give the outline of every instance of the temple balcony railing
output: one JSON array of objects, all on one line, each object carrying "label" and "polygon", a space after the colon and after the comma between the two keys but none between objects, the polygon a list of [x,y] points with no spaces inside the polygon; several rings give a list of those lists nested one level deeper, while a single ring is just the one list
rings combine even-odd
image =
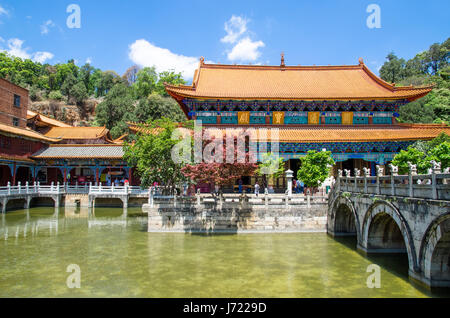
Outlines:
[{"label": "temple balcony railing", "polygon": [[417,169],[415,165],[409,164],[409,173],[406,175],[398,175],[398,167],[391,164],[389,166],[391,171],[391,175],[384,175],[384,168],[377,165],[376,176],[371,176],[370,169],[363,168],[363,176],[357,168],[354,172],[354,176],[351,176],[349,170],[338,170],[338,175],[333,190],[333,195],[337,192],[345,192],[366,194],[373,195],[379,195],[442,200],[450,200],[450,172],[448,168],[441,172],[440,164],[433,161],[432,165],[427,174],[417,174]]}]

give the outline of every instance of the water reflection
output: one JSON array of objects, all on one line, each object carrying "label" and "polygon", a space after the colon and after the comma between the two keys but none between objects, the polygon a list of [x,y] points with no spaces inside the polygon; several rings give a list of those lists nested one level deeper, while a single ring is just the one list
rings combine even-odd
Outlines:
[{"label": "water reflection", "polygon": [[[387,255],[363,256],[356,251],[356,241],[350,237],[333,239],[322,233],[310,233],[215,235],[194,235],[182,233],[146,233],[147,220],[139,209],[81,208],[37,208],[29,210],[11,212],[2,216],[0,234],[0,297],[336,297],[424,297],[432,295],[410,284],[407,278],[407,261]],[[366,285],[366,268],[371,262],[382,266],[382,289],[368,289]],[[65,283],[67,277],[66,268],[70,263],[79,265],[82,272],[82,289],[69,290]]]}]

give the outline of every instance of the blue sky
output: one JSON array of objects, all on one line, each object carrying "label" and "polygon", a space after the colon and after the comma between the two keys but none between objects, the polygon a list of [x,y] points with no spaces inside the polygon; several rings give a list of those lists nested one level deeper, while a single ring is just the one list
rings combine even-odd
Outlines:
[{"label": "blue sky", "polygon": [[[150,66],[154,65],[160,70],[171,68],[183,73],[188,80],[192,75],[201,55],[211,62],[233,64],[280,64],[280,52],[285,52],[286,65],[335,65],[356,64],[360,56],[376,74],[390,50],[407,59],[428,48],[432,43],[445,41],[450,35],[450,1],[377,0],[365,1],[347,0],[325,1],[245,1],[177,1],[69,0],[0,0],[0,50],[6,50],[13,54],[53,64],[74,58],[79,66],[88,61],[93,65],[104,70],[113,70],[122,75],[130,65]],[[65,11],[70,4],[77,4],[81,10],[81,28],[68,28],[66,21],[70,14]],[[381,11],[381,28],[368,28],[366,22],[370,14],[365,9],[371,4],[377,4]]]}]

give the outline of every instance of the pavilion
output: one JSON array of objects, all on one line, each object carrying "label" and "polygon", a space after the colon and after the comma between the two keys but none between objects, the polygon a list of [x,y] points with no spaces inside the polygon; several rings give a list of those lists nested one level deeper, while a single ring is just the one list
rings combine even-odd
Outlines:
[{"label": "pavilion", "polygon": [[[401,87],[384,81],[369,70],[361,58],[357,65],[330,66],[286,66],[283,55],[280,66],[206,64],[201,57],[199,67],[195,72],[191,85],[166,85],[166,90],[178,103],[188,119],[201,120],[204,127],[222,130],[236,127],[279,128],[279,152],[286,162],[286,167],[294,171],[295,175],[299,167],[299,157],[304,156],[308,150],[329,150],[337,163],[334,168],[334,174],[340,169],[350,169],[368,167],[375,173],[375,165],[385,165],[401,150],[406,148],[418,140],[431,140],[443,132],[450,134],[450,127],[443,124],[401,124],[397,122],[400,107],[425,96],[432,90],[433,86],[413,87]],[[260,155],[259,142],[261,138],[256,137],[249,141]],[[276,185],[281,188],[285,188],[285,178],[279,178]],[[252,176],[245,181],[250,185],[255,183],[256,177]],[[271,142],[269,135],[265,141]]]}]

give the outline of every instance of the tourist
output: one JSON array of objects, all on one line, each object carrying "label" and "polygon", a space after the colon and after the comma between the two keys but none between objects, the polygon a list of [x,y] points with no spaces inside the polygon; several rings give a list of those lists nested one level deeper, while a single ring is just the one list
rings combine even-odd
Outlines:
[{"label": "tourist", "polygon": [[243,190],[243,183],[241,179],[240,178],[238,183],[239,185],[238,189],[239,193],[240,194],[241,194]]},{"label": "tourist", "polygon": [[115,186],[119,186],[119,180],[117,177],[114,182]]},{"label": "tourist", "polygon": [[255,195],[258,196],[259,194],[260,187],[257,181],[255,184]]}]

